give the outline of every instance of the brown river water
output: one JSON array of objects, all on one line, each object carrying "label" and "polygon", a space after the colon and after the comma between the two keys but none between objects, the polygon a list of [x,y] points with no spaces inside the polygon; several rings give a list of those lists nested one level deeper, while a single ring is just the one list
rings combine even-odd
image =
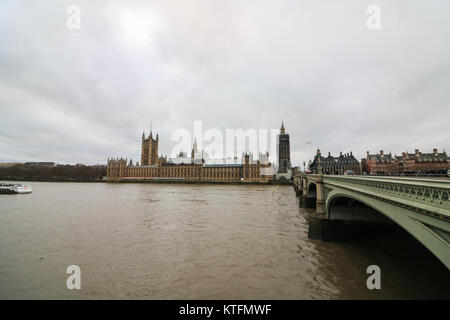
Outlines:
[{"label": "brown river water", "polygon": [[[395,243],[335,243],[308,239],[307,209],[301,209],[292,187],[278,186],[73,183],[56,183],[32,182],[33,193],[20,195],[0,195],[0,299],[373,299],[450,298],[450,271],[421,245],[399,245]],[[67,290],[66,285],[68,265],[78,265],[81,270],[81,290]],[[368,290],[366,267],[376,264],[381,268],[381,290]]]}]

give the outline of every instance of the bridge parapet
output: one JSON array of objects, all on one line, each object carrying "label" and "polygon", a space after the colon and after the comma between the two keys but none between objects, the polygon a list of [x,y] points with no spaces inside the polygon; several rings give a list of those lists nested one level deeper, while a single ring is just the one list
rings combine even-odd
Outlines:
[{"label": "bridge parapet", "polygon": [[[380,197],[389,201],[393,201],[402,205],[407,205],[419,209],[445,215],[450,219],[450,180],[425,179],[392,177],[375,177],[353,176],[325,175],[311,174],[306,175],[304,174],[293,179],[297,181],[298,188],[301,194],[308,196],[308,190],[304,187],[314,182],[318,187],[338,187],[348,189],[357,193],[363,193],[372,196]],[[321,193],[322,189],[316,192]]]},{"label": "bridge parapet", "polygon": [[389,201],[437,214],[441,214],[450,219],[450,181],[446,180],[410,179],[409,178],[373,177],[359,177],[337,176],[324,176],[324,181],[325,185],[334,186],[351,190],[358,193],[363,193],[368,195],[382,198]]}]

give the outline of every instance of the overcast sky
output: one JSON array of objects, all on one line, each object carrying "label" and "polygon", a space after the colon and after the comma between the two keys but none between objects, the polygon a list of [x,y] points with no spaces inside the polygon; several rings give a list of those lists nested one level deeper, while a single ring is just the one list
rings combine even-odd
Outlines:
[{"label": "overcast sky", "polygon": [[[374,153],[380,150],[399,154],[418,148],[429,153],[434,148],[450,150],[450,1],[365,1],[235,0],[71,1],[35,1],[1,0],[0,8],[0,161],[54,161],[62,163],[104,163],[109,156],[140,157],[140,141],[143,129],[148,133],[151,121],[160,138],[160,152],[168,154],[175,143],[170,141],[172,132],[178,128],[193,130],[194,120],[203,120],[203,127],[220,129],[279,128],[282,118],[290,135],[293,166],[312,158],[318,146],[325,153],[352,152],[359,159],[369,150]],[[377,4],[381,10],[381,30],[370,30],[367,26],[367,6]],[[67,29],[67,7],[74,4],[81,8],[81,29]]]}]

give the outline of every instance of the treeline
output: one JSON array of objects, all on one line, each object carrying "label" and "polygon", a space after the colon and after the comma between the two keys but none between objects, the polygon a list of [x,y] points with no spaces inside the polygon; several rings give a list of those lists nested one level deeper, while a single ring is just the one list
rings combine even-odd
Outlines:
[{"label": "treeline", "polygon": [[54,181],[100,181],[106,174],[106,166],[102,165],[89,166],[77,164],[78,165],[40,165],[19,164],[11,166],[5,167],[0,167],[0,180],[31,180]]}]

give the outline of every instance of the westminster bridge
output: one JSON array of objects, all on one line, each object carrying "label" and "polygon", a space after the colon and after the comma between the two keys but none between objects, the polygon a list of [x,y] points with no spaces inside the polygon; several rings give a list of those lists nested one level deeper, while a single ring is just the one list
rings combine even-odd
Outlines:
[{"label": "westminster bridge", "polygon": [[[328,175],[316,174],[301,174],[294,175],[294,188],[299,198],[300,206],[315,208],[315,213],[309,217],[309,237],[325,240],[335,240],[337,226],[345,224],[372,222],[379,223],[388,222],[397,224],[414,237],[450,269],[450,180],[391,177],[381,176],[377,177]],[[349,229],[344,232],[348,235]]]}]

